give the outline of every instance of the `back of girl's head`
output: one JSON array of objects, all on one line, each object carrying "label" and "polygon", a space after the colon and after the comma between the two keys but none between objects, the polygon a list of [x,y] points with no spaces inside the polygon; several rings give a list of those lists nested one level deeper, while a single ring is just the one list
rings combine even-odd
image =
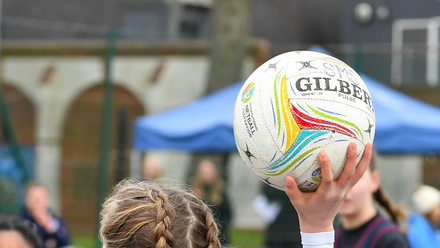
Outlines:
[{"label": "back of girl's head", "polygon": [[[377,190],[377,191],[373,193],[373,196],[377,203],[379,204],[386,210],[392,221],[398,225],[401,225],[404,221],[406,217],[406,213],[404,209],[400,206],[396,206],[388,196],[384,190],[379,186]],[[377,168],[378,158],[378,154],[376,150],[373,150],[373,153],[370,164],[370,169],[371,171],[378,170]]]},{"label": "back of girl's head", "polygon": [[159,248],[171,247],[188,248],[200,248],[204,247],[219,248],[220,244],[217,237],[218,230],[212,214],[207,205],[189,191],[181,186],[179,188],[152,181],[140,181],[131,179],[123,181],[116,186],[105,202],[101,214],[101,221],[100,236],[105,247],[110,248],[128,247]]},{"label": "back of girl's head", "polygon": [[41,248],[42,246],[42,242],[36,231],[35,231],[31,222],[24,220],[17,216],[9,216],[4,214],[0,214],[0,232],[3,231],[14,231],[18,232],[31,247],[36,248]]}]

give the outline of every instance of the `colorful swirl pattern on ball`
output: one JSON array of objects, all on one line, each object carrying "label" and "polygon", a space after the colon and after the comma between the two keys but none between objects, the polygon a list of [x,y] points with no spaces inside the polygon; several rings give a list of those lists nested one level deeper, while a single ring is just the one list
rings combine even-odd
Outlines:
[{"label": "colorful swirl pattern on ball", "polygon": [[361,136],[363,141],[363,136],[361,130],[356,125],[352,123],[326,114],[318,111],[307,105],[312,111],[320,116],[325,117],[325,118],[349,125],[355,128],[358,133],[358,136],[352,131],[345,127],[335,122],[328,121],[311,117],[303,113],[296,108],[294,104],[290,103],[291,111],[295,119],[301,128],[314,129],[331,130],[335,132],[347,135],[354,138]]},{"label": "colorful swirl pattern on ball", "polygon": [[[286,128],[283,132],[287,138],[285,149],[283,156],[268,166],[258,171],[268,176],[277,176],[282,174],[289,170],[295,170],[299,165],[310,157],[312,152],[322,147],[315,147],[306,151],[303,151],[307,144],[314,141],[319,137],[332,132],[337,132],[355,138],[364,139],[362,132],[355,124],[334,116],[318,111],[307,104],[308,108],[317,115],[324,119],[314,118],[302,112],[289,100],[287,92],[287,79],[285,74],[280,74],[284,69],[283,67],[278,73],[274,81],[274,98],[276,109],[273,114],[278,127],[278,138],[282,130],[281,120],[283,120]],[[343,124],[350,126],[350,129],[342,125]]]},{"label": "colorful swirl pattern on ball", "polygon": [[[281,130],[281,124],[280,111],[282,114],[284,123],[286,128],[285,133],[286,139],[287,139],[285,148],[284,153],[286,153],[292,145],[301,130],[300,129],[292,115],[289,106],[289,100],[287,90],[287,81],[285,73],[281,78],[280,74],[284,68],[282,68],[275,78],[274,84],[274,88],[276,108],[276,114],[278,122],[278,138]],[[278,81],[280,85],[279,89],[280,101],[278,98],[277,91],[278,91],[277,87]]]},{"label": "colorful swirl pattern on ball", "polygon": [[[261,170],[262,173],[268,176],[277,176],[282,174],[288,170],[292,168],[292,170],[296,169],[301,163],[311,156],[311,154],[314,150],[322,148],[318,146],[313,148],[306,151],[303,151],[306,145],[315,140],[319,137],[332,132],[327,130],[311,130],[303,129],[299,134],[295,142],[283,156],[275,162]],[[296,157],[299,153],[300,155]]]}]

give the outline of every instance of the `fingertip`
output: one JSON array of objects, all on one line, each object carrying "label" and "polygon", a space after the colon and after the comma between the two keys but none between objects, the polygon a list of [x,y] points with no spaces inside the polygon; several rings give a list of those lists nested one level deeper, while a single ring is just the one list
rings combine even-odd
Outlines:
[{"label": "fingertip", "polygon": [[288,175],[286,178],[286,186],[287,188],[291,188],[295,185],[296,187],[296,182],[292,176]]},{"label": "fingertip", "polygon": [[297,198],[301,191],[299,189],[295,180],[292,176],[288,175],[286,178],[286,184],[284,190],[288,197],[290,198],[291,202],[294,202]]},{"label": "fingertip", "polygon": [[324,183],[331,183],[333,180],[333,173],[329,158],[328,158],[327,154],[324,150],[320,152],[319,157],[319,161],[321,169],[322,175],[322,180],[321,184]]},{"label": "fingertip", "polygon": [[298,187],[296,182],[292,176],[287,176],[286,179],[286,184],[284,188],[285,193],[288,197],[293,206],[296,207],[297,204],[300,204],[302,197],[302,193]]},{"label": "fingertip", "polygon": [[319,154],[319,159],[320,157],[321,161],[326,161],[328,157],[325,151],[326,150],[322,150]]},{"label": "fingertip", "polygon": [[373,149],[373,147],[372,143],[368,143],[367,146],[367,152],[372,153]]},{"label": "fingertip", "polygon": [[373,148],[372,143],[367,143],[367,145],[365,147],[363,157],[364,157],[369,160],[370,159],[371,159],[373,151]]},{"label": "fingertip", "polygon": [[351,151],[358,153],[357,152],[357,143],[356,142],[352,142],[351,141],[350,146]]},{"label": "fingertip", "polygon": [[292,176],[289,175],[286,177],[285,192],[289,195],[295,194],[298,190],[299,191],[297,184],[295,180]]}]

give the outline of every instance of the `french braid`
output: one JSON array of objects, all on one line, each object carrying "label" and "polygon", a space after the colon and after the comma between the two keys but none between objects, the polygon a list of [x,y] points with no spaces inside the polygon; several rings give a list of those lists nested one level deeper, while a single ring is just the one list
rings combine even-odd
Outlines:
[{"label": "french braid", "polygon": [[105,202],[101,214],[101,223],[100,236],[106,248],[123,248],[128,247],[133,248],[137,247],[148,248],[221,248],[218,238],[218,229],[211,211],[207,205],[182,185],[178,188],[167,186],[159,182],[149,181],[125,180],[116,186]]},{"label": "french braid", "polygon": [[155,248],[168,248],[173,246],[173,236],[170,231],[172,218],[169,217],[175,215],[174,209],[169,202],[167,197],[161,190],[157,189],[149,189],[149,196],[152,201],[155,202],[156,212],[157,212],[156,225],[153,232],[154,241],[157,243]]},{"label": "french braid", "polygon": [[185,247],[192,247],[197,248],[201,247],[206,248],[219,248],[221,247],[220,243],[218,239],[218,228],[215,221],[212,213],[210,209],[203,200],[194,195],[193,193],[186,192],[180,196],[184,199],[185,205],[185,209],[187,213],[185,218],[187,222],[187,226],[185,228],[186,235],[183,239],[187,241]]},{"label": "french braid", "polygon": [[203,203],[203,209],[206,213],[205,217],[206,223],[205,221],[207,231],[206,238],[208,244],[208,248],[220,248],[220,243],[218,239],[218,228],[216,224],[213,216],[210,210],[205,203],[204,205]]}]

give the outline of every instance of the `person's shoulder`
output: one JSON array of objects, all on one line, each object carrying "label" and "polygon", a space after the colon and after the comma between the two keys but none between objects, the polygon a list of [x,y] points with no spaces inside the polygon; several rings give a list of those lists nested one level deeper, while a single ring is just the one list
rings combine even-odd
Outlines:
[{"label": "person's shoulder", "polygon": [[57,220],[63,225],[67,225],[67,220],[60,214],[52,210],[53,209],[48,209],[48,210],[52,217],[53,218]]},{"label": "person's shoulder", "polygon": [[417,213],[411,213],[408,219],[409,223],[409,224],[416,223],[428,223],[428,220],[423,216]]},{"label": "person's shoulder", "polygon": [[420,220],[425,219],[423,216],[417,213],[414,213],[414,212],[410,214],[408,218],[410,220]]},{"label": "person's shoulder", "polygon": [[392,225],[396,228],[389,228],[388,231],[384,232],[378,239],[375,247],[380,248],[408,248],[410,247],[405,234],[397,228],[399,227]]},{"label": "person's shoulder", "polygon": [[408,225],[409,223],[408,230],[409,235],[413,235],[419,232],[427,232],[434,231],[434,229],[431,224],[424,216],[417,214],[411,214],[408,220]]},{"label": "person's shoulder", "polygon": [[21,218],[29,221],[33,221],[33,219],[31,215],[30,214],[27,209],[22,210],[18,215]]}]

